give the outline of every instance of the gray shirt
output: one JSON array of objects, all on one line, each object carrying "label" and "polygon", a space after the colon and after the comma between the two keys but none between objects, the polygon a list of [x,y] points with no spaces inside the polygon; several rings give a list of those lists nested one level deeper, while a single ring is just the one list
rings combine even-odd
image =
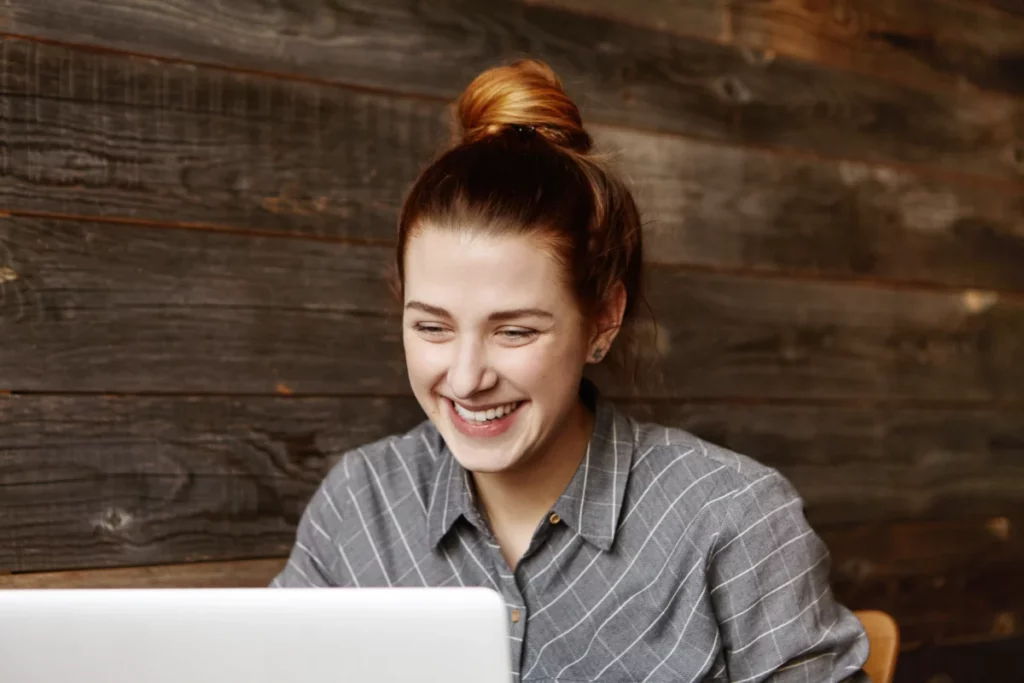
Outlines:
[{"label": "gray shirt", "polygon": [[584,395],[595,411],[594,431],[583,462],[563,494],[540,523],[522,560],[512,572],[473,501],[471,482],[429,420],[404,435],[389,437],[345,455],[326,477],[303,514],[288,564],[270,585],[280,587],[487,586],[501,593],[508,607],[513,681],[794,681],[799,683],[867,679],[861,671],[869,646],[858,618],[834,600],[828,583],[829,557],[826,547],[805,521],[800,496],[777,471],[680,430],[636,422],[616,410],[585,382]]}]

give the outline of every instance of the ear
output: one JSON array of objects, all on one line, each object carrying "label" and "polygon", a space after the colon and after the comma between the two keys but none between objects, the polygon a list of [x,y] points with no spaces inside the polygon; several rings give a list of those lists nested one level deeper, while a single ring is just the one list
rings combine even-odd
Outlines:
[{"label": "ear", "polygon": [[616,282],[610,290],[595,322],[594,331],[588,351],[587,363],[598,363],[606,356],[621,328],[627,302],[627,295],[624,285],[620,282]]}]

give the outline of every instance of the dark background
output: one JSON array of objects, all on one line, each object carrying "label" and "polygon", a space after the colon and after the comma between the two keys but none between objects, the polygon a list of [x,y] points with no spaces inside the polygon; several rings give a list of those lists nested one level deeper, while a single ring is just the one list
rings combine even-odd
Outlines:
[{"label": "dark background", "polygon": [[806,499],[808,516],[833,551],[836,594],[852,609],[882,608],[899,619],[904,641],[897,681],[930,683],[1024,679],[1024,5],[1016,0],[761,0],[489,0],[1,0],[0,5],[0,585],[264,585],[287,555],[301,510],[325,471],[343,451],[421,420],[404,376],[397,311],[386,286],[397,212],[404,190],[448,135],[447,105],[479,71],[522,55],[546,59],[555,67],[599,141],[633,183],[645,214],[652,301],[659,327],[662,381],[635,392],[612,379],[603,388],[633,414],[675,424],[783,470]]}]

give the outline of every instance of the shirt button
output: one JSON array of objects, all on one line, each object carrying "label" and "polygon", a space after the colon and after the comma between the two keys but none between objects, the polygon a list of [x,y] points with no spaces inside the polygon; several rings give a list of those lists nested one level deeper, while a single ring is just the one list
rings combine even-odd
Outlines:
[{"label": "shirt button", "polygon": [[511,621],[514,623],[519,623],[521,616],[520,610],[514,609],[511,613]]},{"label": "shirt button", "polygon": [[552,525],[556,525],[560,523],[561,519],[560,514],[553,512],[549,517],[549,521]]}]

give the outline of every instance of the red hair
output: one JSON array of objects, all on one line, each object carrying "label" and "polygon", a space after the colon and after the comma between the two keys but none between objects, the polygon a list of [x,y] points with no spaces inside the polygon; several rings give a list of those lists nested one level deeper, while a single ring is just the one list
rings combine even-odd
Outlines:
[{"label": "red hair", "polygon": [[592,154],[592,140],[584,128],[578,108],[565,93],[557,76],[545,63],[527,60],[483,71],[465,90],[456,104],[457,143],[423,171],[408,193],[400,214],[397,249],[397,292],[403,293],[405,252],[409,239],[426,225],[442,229],[478,231],[490,235],[524,235],[540,239],[563,266],[566,278],[584,314],[591,319],[600,310],[617,282],[624,286],[627,298],[624,326],[635,318],[636,303],[642,299],[642,237],[639,211],[628,187]]}]

